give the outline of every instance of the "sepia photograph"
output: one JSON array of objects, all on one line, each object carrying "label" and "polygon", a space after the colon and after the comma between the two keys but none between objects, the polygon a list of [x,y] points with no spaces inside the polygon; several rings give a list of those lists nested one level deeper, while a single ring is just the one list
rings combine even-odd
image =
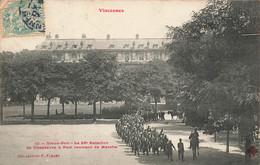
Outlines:
[{"label": "sepia photograph", "polygon": [[259,71],[260,59],[260,2],[255,0],[97,0],[0,0],[0,7],[0,165],[175,165],[259,165],[260,130],[259,95],[260,75]]}]

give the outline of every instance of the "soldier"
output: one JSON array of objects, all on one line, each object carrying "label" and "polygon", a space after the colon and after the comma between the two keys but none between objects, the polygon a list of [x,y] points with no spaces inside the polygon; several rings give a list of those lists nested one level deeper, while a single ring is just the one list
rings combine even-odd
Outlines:
[{"label": "soldier", "polygon": [[140,138],[136,137],[134,140],[134,146],[135,156],[137,152],[138,156],[139,156],[140,142]]},{"label": "soldier", "polygon": [[166,145],[167,150],[167,154],[168,160],[170,156],[171,160],[172,161],[173,161],[172,156],[172,146],[176,151],[176,149],[172,143],[171,139]]},{"label": "soldier", "polygon": [[178,156],[180,161],[180,157],[181,158],[183,162],[184,154],[184,143],[183,145],[182,140],[180,137],[178,145]]},{"label": "soldier", "polygon": [[191,144],[192,140],[195,141],[197,141],[197,146],[199,149],[199,140],[198,136],[199,138],[199,133],[197,132],[197,128],[195,128],[193,133],[192,131],[189,137],[190,141],[190,147],[191,149]]},{"label": "soldier", "polygon": [[148,157],[149,154],[148,153],[148,145],[149,145],[147,140],[146,137],[143,137],[141,141],[142,149],[144,155],[146,151]]},{"label": "soldier", "polygon": [[163,148],[164,153],[166,153],[166,145],[168,141],[168,139],[166,135],[164,135],[164,139],[163,137],[161,145],[161,151]]},{"label": "soldier", "polygon": [[190,140],[190,147],[189,147],[191,150],[191,141],[193,136],[193,132],[191,131],[189,138]]},{"label": "soldier", "polygon": [[164,136],[163,129],[161,129],[160,134],[158,136],[159,138]]},{"label": "soldier", "polygon": [[146,130],[148,131],[146,132],[151,132],[151,129],[149,125]]},{"label": "soldier", "polygon": [[157,152],[158,157],[159,155],[159,139],[156,137],[154,137],[152,141],[152,150],[155,155],[155,152]]},{"label": "soldier", "polygon": [[152,132],[152,137],[157,137],[157,132],[155,127],[154,130]]}]

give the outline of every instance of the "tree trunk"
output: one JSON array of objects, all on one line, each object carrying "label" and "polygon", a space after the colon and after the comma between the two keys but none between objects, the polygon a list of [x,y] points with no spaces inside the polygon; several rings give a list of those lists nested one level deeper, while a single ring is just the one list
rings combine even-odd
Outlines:
[{"label": "tree trunk", "polygon": [[75,103],[75,116],[77,116],[77,100]]},{"label": "tree trunk", "polygon": [[49,118],[50,112],[50,103],[51,99],[48,99],[47,108],[47,115]]},{"label": "tree trunk", "polygon": [[[0,102],[1,100],[0,105],[0,122],[2,125],[4,121],[3,120],[3,105],[4,103],[3,98],[0,97]],[[3,92],[0,93],[1,94]],[[0,96],[1,96],[2,95],[0,95]]]},{"label": "tree trunk", "polygon": [[241,135],[239,130],[238,133],[238,145],[240,146],[242,140],[241,139]]},{"label": "tree trunk", "polygon": [[125,101],[125,107],[127,107],[127,112],[125,113],[130,114],[130,107],[131,109],[129,102],[127,101]]},{"label": "tree trunk", "polygon": [[155,103],[155,114],[157,114],[157,99],[158,98],[154,97]]},{"label": "tree trunk", "polygon": [[226,150],[227,154],[229,151],[229,129],[228,127],[227,133],[227,137]]},{"label": "tree trunk", "polygon": [[102,100],[100,100],[100,117],[102,114]]},{"label": "tree trunk", "polygon": [[64,102],[62,102],[62,113],[64,113]]},{"label": "tree trunk", "polygon": [[96,101],[93,101],[93,122],[96,122]]},{"label": "tree trunk", "polygon": [[215,131],[214,136],[214,142],[218,141],[217,140],[217,131]]},{"label": "tree trunk", "polygon": [[251,137],[249,136],[248,135],[245,139],[245,159],[246,163],[244,164],[250,164],[251,159],[250,152],[249,153],[248,150],[250,151],[251,143]]},{"label": "tree trunk", "polygon": [[23,101],[23,116],[25,116],[25,103]]},{"label": "tree trunk", "polygon": [[31,103],[31,121],[33,124],[35,120],[34,116],[35,118],[34,113],[34,101],[35,101],[34,99]]},{"label": "tree trunk", "polygon": [[130,102],[130,116],[132,113],[132,102]]}]

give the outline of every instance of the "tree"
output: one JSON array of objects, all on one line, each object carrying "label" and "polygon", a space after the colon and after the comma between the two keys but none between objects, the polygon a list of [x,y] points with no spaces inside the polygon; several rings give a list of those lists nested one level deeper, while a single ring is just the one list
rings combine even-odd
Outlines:
[{"label": "tree", "polygon": [[129,112],[127,113],[131,114],[133,109],[133,105],[134,105],[140,100],[141,100],[143,94],[142,92],[142,88],[140,78],[138,75],[138,70],[139,72],[138,66],[135,68],[130,68],[122,67],[118,74],[116,78],[117,82],[113,92],[115,95],[115,100],[120,101],[125,101],[125,105],[129,108]]},{"label": "tree", "polygon": [[68,71],[69,71],[67,75],[68,77],[68,84],[67,82],[68,88],[68,97],[67,95],[68,100],[74,104],[75,106],[75,116],[77,116],[77,106],[79,101],[82,100],[82,94],[80,90],[82,85],[80,81],[80,77],[82,72],[82,68],[81,64],[77,63],[67,63]]},{"label": "tree", "polygon": [[139,75],[139,81],[143,90],[144,94],[149,94],[153,97],[155,104],[155,113],[157,113],[157,104],[160,98],[167,96],[167,94],[171,93],[174,88],[175,83],[169,66],[168,65],[168,64],[163,61],[159,60],[154,60],[150,62],[149,62],[141,67],[140,66]]},{"label": "tree", "polygon": [[10,86],[10,82],[8,78],[9,70],[11,62],[10,64],[10,62],[13,57],[14,57],[14,53],[10,52],[4,52],[0,53],[1,70],[0,71],[1,82],[0,83],[0,97],[1,95],[0,102],[1,107],[0,112],[0,121],[2,125],[3,123],[3,107],[8,98],[10,98],[9,89],[13,87]]},{"label": "tree", "polygon": [[[224,127],[225,123],[229,126],[235,123],[238,124],[240,132],[245,139],[246,149],[250,146],[255,130],[256,123],[254,119],[256,113],[259,108],[259,101],[258,94],[259,81],[257,77],[258,67],[257,38],[253,37],[245,37],[245,34],[250,33],[254,34],[259,33],[259,27],[260,23],[259,14],[259,2],[255,1],[209,1],[206,7],[198,12],[194,13],[191,20],[180,27],[169,27],[169,31],[168,35],[172,38],[171,42],[167,45],[167,49],[171,56],[169,63],[176,67],[176,70],[180,75],[184,73],[191,75],[190,80],[183,86],[179,86],[182,96],[187,97],[183,100],[195,100],[194,108],[203,113],[212,115],[209,121],[207,116],[207,123],[203,123],[206,129],[210,123],[218,123],[222,128],[230,130]],[[217,106],[228,104],[232,103],[232,107],[224,106]],[[227,100],[218,98],[223,94]],[[185,76],[179,76],[180,83]],[[213,99],[207,99],[211,93]],[[202,101],[203,99],[208,101],[207,105]],[[226,103],[226,100],[231,102]],[[247,151],[245,154],[248,157]]]},{"label": "tree", "polygon": [[116,57],[113,55],[108,54],[102,51],[98,51],[92,50],[94,51],[89,52],[80,63],[84,69],[82,70],[80,79],[82,95],[84,96],[84,100],[87,101],[92,102],[93,106],[93,122],[97,121],[96,120],[96,102],[101,100],[104,99],[108,101],[112,101],[112,97],[110,97],[110,91],[113,91],[113,85],[115,81],[116,72],[117,70],[117,66]]},{"label": "tree", "polygon": [[9,61],[10,64],[6,70],[8,74],[5,74],[6,77],[5,85],[7,85],[6,89],[9,91],[7,96],[16,101],[19,97],[22,101],[31,102],[31,121],[34,122],[34,104],[36,97],[40,93],[43,88],[45,84],[46,76],[46,70],[48,70],[48,65],[53,62],[51,55],[47,52],[41,52],[24,50],[19,53],[13,58]]},{"label": "tree", "polygon": [[61,98],[60,99],[60,102],[62,106],[62,113],[65,113],[65,104],[67,104],[69,103],[70,93],[72,89],[70,89],[71,87],[71,80],[69,79],[70,71],[71,68],[70,67],[71,64],[69,63],[65,63],[61,62],[63,63],[57,63],[57,67],[56,72],[59,73],[60,77],[56,83],[59,88],[57,88],[57,97]]},{"label": "tree", "polygon": [[50,114],[50,107],[51,99],[52,99],[58,96],[58,93],[62,90],[60,86],[60,83],[63,77],[65,77],[60,73],[56,71],[60,70],[58,69],[59,65],[58,65],[57,61],[52,58],[50,59],[53,59],[44,65],[46,65],[45,68],[44,73],[45,71],[45,75],[44,80],[45,78],[44,84],[43,84],[41,89],[40,90],[40,96],[46,98],[47,100],[47,116],[51,115]]},{"label": "tree", "polygon": [[2,80],[3,84],[2,89],[2,98],[3,104],[6,103],[10,102],[15,103],[22,103],[23,105],[23,116],[25,116],[25,104],[28,103],[28,102],[22,92],[21,90],[18,95],[18,93],[13,93],[14,85],[20,86],[18,85],[21,85],[14,82],[15,81],[17,80],[13,79],[12,80],[14,74],[15,60],[14,61],[15,54],[11,52],[3,52],[2,54],[1,52],[2,58]]}]

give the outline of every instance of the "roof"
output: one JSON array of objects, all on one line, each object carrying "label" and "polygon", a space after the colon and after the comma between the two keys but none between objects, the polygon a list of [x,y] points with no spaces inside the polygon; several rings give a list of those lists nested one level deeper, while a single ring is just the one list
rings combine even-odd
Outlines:
[{"label": "roof", "polygon": [[89,49],[99,49],[97,50],[108,49],[114,50],[123,49],[157,49],[162,48],[162,46],[169,40],[165,38],[141,38],[135,39],[137,38],[133,38],[125,39],[127,38],[113,39],[95,39],[83,38],[81,39],[47,39],[43,42],[40,45],[36,46],[36,50],[72,50],[76,49],[80,50]]}]

